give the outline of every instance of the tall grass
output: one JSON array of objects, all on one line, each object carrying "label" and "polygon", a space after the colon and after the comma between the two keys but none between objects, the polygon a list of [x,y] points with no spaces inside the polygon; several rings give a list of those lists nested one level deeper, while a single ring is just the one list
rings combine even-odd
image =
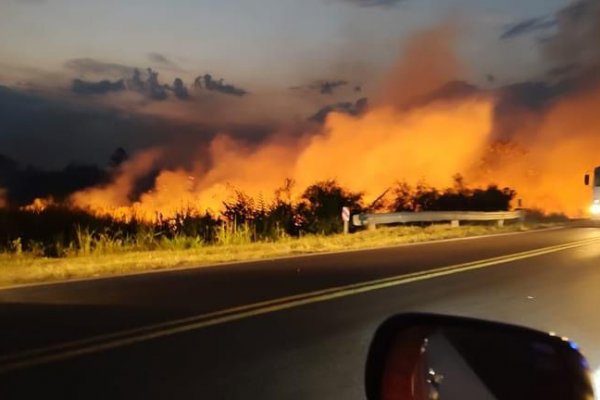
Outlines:
[{"label": "tall grass", "polygon": [[[150,251],[195,249],[213,245],[222,247],[247,245],[253,243],[274,243],[315,235],[312,246],[317,246],[322,237],[338,234],[342,229],[339,213],[343,205],[349,207],[354,213],[363,211],[362,194],[351,192],[341,187],[334,181],[325,181],[309,186],[298,200],[292,201],[290,196],[276,192],[275,199],[271,204],[267,204],[260,198],[256,200],[238,191],[233,201],[223,202],[224,210],[218,215],[205,214],[200,216],[195,210],[184,209],[172,218],[159,218],[152,223],[136,219],[125,221],[109,217],[98,216],[66,206],[54,205],[40,211],[17,209],[0,209],[0,254],[9,254],[13,256],[32,255],[38,257],[58,258],[122,253],[134,251]],[[462,182],[457,188],[438,191],[432,188],[400,186],[398,190],[392,191],[393,199],[382,210],[462,209],[466,207],[485,209],[506,208],[514,193],[508,189],[499,190],[493,186],[483,190],[468,190],[462,187]],[[376,207],[383,207],[384,201]]]}]

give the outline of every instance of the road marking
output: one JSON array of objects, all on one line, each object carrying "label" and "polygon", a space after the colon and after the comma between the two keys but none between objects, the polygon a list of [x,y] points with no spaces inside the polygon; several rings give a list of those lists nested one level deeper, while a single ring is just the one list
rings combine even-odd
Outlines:
[{"label": "road marking", "polygon": [[277,262],[292,259],[335,255],[359,252],[365,252],[387,250],[408,247],[438,244],[452,242],[473,240],[518,235],[531,234],[556,230],[570,229],[569,226],[562,225],[560,226],[522,231],[508,232],[441,239],[430,240],[418,242],[401,243],[391,245],[328,251],[317,251],[306,253],[251,259],[187,266],[163,268],[130,272],[113,275],[105,275],[75,278],[46,282],[37,282],[17,284],[0,287],[0,292],[26,288],[34,288],[39,287],[70,284],[74,283],[125,278],[146,275],[176,273],[211,268],[233,266],[241,264],[249,264],[265,262]]},{"label": "road marking", "polygon": [[125,346],[234,321],[315,303],[323,302],[382,289],[488,267],[548,254],[584,246],[594,243],[600,242],[600,238],[594,238],[481,260],[375,280],[326,289],[245,305],[210,313],[165,322],[142,327],[65,343],[53,346],[11,354],[0,357],[0,374],[16,370],[59,361]]}]

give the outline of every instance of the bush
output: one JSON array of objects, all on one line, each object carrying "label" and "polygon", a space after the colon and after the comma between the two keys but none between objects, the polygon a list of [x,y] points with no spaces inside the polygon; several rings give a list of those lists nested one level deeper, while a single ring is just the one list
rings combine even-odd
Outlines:
[{"label": "bush", "polygon": [[485,189],[470,189],[465,186],[461,176],[456,175],[454,187],[441,191],[422,183],[413,188],[404,182],[397,183],[392,192],[393,198],[391,210],[396,212],[409,211],[509,211],[511,202],[517,193],[509,188],[500,189],[492,184]]},{"label": "bush", "polygon": [[343,225],[340,215],[342,207],[349,207],[352,213],[361,212],[363,208],[361,205],[363,194],[350,192],[341,187],[334,180],[329,180],[317,183],[308,187],[302,195],[302,200],[297,208],[297,213],[302,227],[306,232],[318,234],[330,234],[342,232]]},{"label": "bush", "polygon": [[[161,218],[152,223],[134,219],[126,222],[108,217],[95,216],[83,211],[59,205],[53,205],[38,209],[0,209],[0,252],[9,252],[16,255],[27,253],[39,256],[54,257],[111,253],[130,250],[186,249],[199,247],[209,244],[232,245],[261,241],[276,241],[286,237],[307,234],[322,234],[327,235],[341,232],[343,224],[340,215],[342,207],[349,207],[352,213],[364,212],[362,193],[352,192],[342,187],[334,180],[318,182],[306,188],[297,202],[292,201],[291,190],[294,182],[287,180],[283,187],[277,190],[273,202],[268,205],[261,197],[255,199],[240,191],[236,191],[232,200],[224,202],[223,212],[218,216],[207,213],[202,215],[191,209],[183,210],[172,218]],[[489,211],[508,210],[515,191],[490,186],[485,189],[466,189],[461,177],[456,176],[454,187],[441,191],[422,183],[413,188],[405,183],[399,183],[389,191],[393,198],[391,202],[380,203],[390,211],[469,210]]]}]

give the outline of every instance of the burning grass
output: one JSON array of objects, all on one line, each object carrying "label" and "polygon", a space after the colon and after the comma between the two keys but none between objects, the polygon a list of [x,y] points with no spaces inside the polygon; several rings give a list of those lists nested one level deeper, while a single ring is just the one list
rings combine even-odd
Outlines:
[{"label": "burning grass", "polygon": [[[319,182],[307,188],[298,200],[283,191],[275,195],[275,200],[269,203],[237,192],[233,200],[224,202],[220,214],[200,214],[191,209],[167,218],[158,215],[152,222],[142,219],[123,219],[110,215],[101,215],[72,207],[68,203],[21,209],[0,209],[0,286],[137,272],[152,270],[253,260],[310,253],[391,246],[404,243],[516,231],[525,228],[516,224],[501,228],[489,225],[468,225],[458,228],[440,225],[381,228],[376,231],[361,231],[341,236],[342,226],[340,211],[345,205],[355,214],[366,210],[391,211],[463,210],[493,211],[509,209],[515,192],[508,188],[467,189],[460,177],[456,177],[455,187],[441,190],[424,185],[413,187],[400,183],[375,203],[365,206],[361,193],[352,192],[331,181]],[[538,219],[527,223],[529,227],[539,227],[546,217],[540,214]]]},{"label": "burning grass", "polygon": [[53,281],[124,274],[155,270],[194,266],[199,267],[227,262],[246,261],[313,253],[373,248],[427,241],[511,232],[543,227],[552,225],[547,223],[538,223],[525,226],[513,224],[501,228],[489,225],[475,225],[452,228],[447,225],[433,225],[425,227],[409,226],[382,228],[375,231],[364,231],[349,235],[308,235],[297,238],[282,237],[274,241],[251,242],[247,235],[243,233],[215,245],[209,245],[199,241],[186,238],[161,239],[153,251],[143,250],[134,244],[95,243],[93,238],[84,239],[89,244],[88,251],[74,251],[61,258],[40,257],[31,252],[17,252],[0,254],[0,286],[9,286],[18,284]]}]

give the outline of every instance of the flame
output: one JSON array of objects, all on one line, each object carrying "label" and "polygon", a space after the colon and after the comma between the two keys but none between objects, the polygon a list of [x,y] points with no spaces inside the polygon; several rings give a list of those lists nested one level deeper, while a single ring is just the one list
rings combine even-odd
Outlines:
[{"label": "flame", "polygon": [[493,183],[514,188],[526,207],[577,216],[585,214],[590,195],[582,183],[582,174],[600,162],[600,136],[595,133],[600,124],[600,114],[594,111],[595,104],[600,104],[600,91],[566,100],[555,105],[534,132],[518,132],[511,143],[501,145],[492,143],[494,102],[492,98],[433,104],[416,110],[401,112],[389,107],[375,108],[359,117],[331,113],[320,134],[309,133],[291,143],[272,141],[252,150],[223,134],[215,138],[208,149],[213,164],[207,171],[199,167],[194,170],[163,170],[158,176],[153,190],[143,194],[136,203],[127,199],[135,178],[148,169],[156,155],[154,151],[141,153],[130,162],[112,185],[77,193],[73,198],[76,205],[122,218],[140,217],[146,219],[172,216],[184,209],[200,213],[207,209],[219,210],[234,188],[242,190],[251,196],[270,201],[275,190],[287,178],[294,179],[296,192],[319,180],[334,179],[350,190],[364,192],[368,201],[399,180],[413,185],[423,181],[435,187],[446,187],[452,184],[452,176],[460,172],[469,184],[482,185]]},{"label": "flame", "polygon": [[47,208],[52,206],[55,205],[55,201],[50,197],[46,198],[38,198],[34,199],[32,203],[21,208],[24,210],[33,213],[40,213],[47,209]]},{"label": "flame", "polygon": [[138,179],[151,171],[163,155],[159,149],[142,151],[124,166],[113,184],[76,193],[71,199],[76,206],[123,219],[136,218],[151,220],[162,217],[170,217],[183,210],[195,213],[220,210],[234,188],[267,202],[272,199],[274,191],[289,177],[296,182],[292,194],[297,197],[303,188],[318,181],[334,179],[350,190],[364,192],[366,200],[373,199],[398,180],[414,185],[422,181],[439,188],[451,185],[453,175],[460,173],[470,185],[497,184],[515,189],[524,206],[576,216],[583,215],[588,207],[590,193],[582,184],[582,173],[599,164],[600,116],[596,108],[600,101],[600,88],[562,99],[542,114],[520,116],[522,121],[508,141],[499,144],[494,137],[496,130],[494,112],[496,100],[491,94],[451,101],[436,101],[417,107],[407,108],[412,99],[419,99],[444,83],[457,78],[463,69],[452,50],[456,33],[455,26],[445,25],[416,36],[408,45],[402,58],[389,75],[374,106],[360,117],[331,113],[319,132],[309,131],[298,137],[281,131],[257,147],[251,147],[223,132],[211,141],[207,149],[198,149],[198,158],[208,162],[198,162],[194,167],[165,169],[158,174],[154,188],[132,201],[130,196]]},{"label": "flame", "polygon": [[553,106],[533,131],[522,130],[516,134],[511,145],[504,153],[496,155],[495,164],[486,170],[485,166],[470,172],[474,179],[481,183],[494,182],[515,188],[525,207],[537,208],[552,212],[561,212],[574,217],[586,216],[591,199],[591,190],[583,185],[583,174],[600,164],[600,115],[597,110],[600,103],[600,88],[595,89],[564,99]]},{"label": "flame", "polygon": [[230,196],[232,188],[238,188],[251,196],[270,201],[276,188],[287,178],[293,178],[297,191],[317,181],[332,178],[351,190],[365,192],[367,198],[376,196],[399,179],[413,184],[425,179],[429,184],[442,186],[450,184],[452,175],[467,168],[470,162],[485,147],[492,118],[492,103],[488,100],[473,100],[452,105],[440,104],[410,112],[400,113],[389,107],[377,108],[358,118],[339,114],[331,114],[320,135],[309,134],[292,144],[274,142],[268,143],[252,151],[227,136],[221,135],[214,139],[209,149],[210,158],[216,161],[209,171],[165,170],[158,175],[154,189],[144,194],[135,202],[128,201],[127,196],[137,175],[151,164],[154,153],[143,153],[128,164],[113,184],[103,188],[95,188],[78,193],[72,198],[77,206],[89,208],[99,214],[110,214],[118,218],[134,218],[153,219],[159,216],[171,217],[184,209],[199,213],[206,209],[219,210],[223,201]]}]

